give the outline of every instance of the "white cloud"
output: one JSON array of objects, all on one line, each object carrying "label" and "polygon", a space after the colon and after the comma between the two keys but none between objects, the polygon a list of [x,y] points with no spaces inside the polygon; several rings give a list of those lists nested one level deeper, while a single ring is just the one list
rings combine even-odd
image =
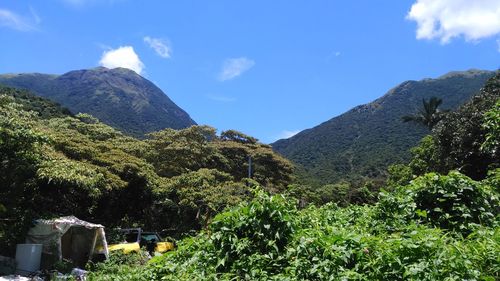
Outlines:
[{"label": "white cloud", "polygon": [[[20,31],[31,31],[36,30],[36,26],[32,24],[30,20],[23,17],[9,10],[4,9],[0,9],[0,26],[2,26],[14,29]],[[36,22],[36,17],[35,20]]]},{"label": "white cloud", "polygon": [[129,46],[123,46],[116,49],[108,50],[104,52],[99,63],[102,66],[109,68],[114,68],[121,67],[130,69],[140,74],[141,74],[145,66],[134,51],[133,47]]},{"label": "white cloud", "polygon": [[170,58],[172,52],[171,48],[168,43],[163,40],[158,38],[154,38],[147,36],[143,38],[144,42],[148,44],[158,55],[164,58]]},{"label": "white cloud", "polygon": [[220,81],[224,81],[229,80],[241,75],[243,73],[251,68],[255,65],[254,61],[245,57],[242,57],[238,58],[232,58],[226,59],[224,63],[221,71],[219,75],[219,79]]},{"label": "white cloud", "polygon": [[468,41],[476,41],[500,33],[500,0],[417,0],[412,6],[406,18],[417,22],[417,39],[440,39],[442,43],[448,43],[452,38],[462,36]]}]

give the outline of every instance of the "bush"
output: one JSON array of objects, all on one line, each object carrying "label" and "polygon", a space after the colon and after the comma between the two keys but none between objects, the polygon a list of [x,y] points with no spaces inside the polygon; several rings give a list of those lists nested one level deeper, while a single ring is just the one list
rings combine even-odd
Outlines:
[{"label": "bush", "polygon": [[488,180],[477,182],[457,172],[452,171],[446,176],[430,173],[416,179],[410,185],[399,187],[394,194],[383,193],[378,204],[378,218],[388,222],[388,226],[403,225],[412,219],[445,229],[455,230],[464,234],[470,233],[477,225],[496,226],[497,222],[496,217],[499,213],[500,202],[497,190],[488,184]]},{"label": "bush", "polygon": [[[447,177],[430,174],[417,179],[407,186],[397,188],[394,194],[384,194],[379,205],[353,205],[343,208],[331,202],[319,208],[313,205],[299,211],[295,208],[296,202],[279,195],[271,196],[259,191],[253,200],[216,216],[207,231],[181,241],[177,250],[152,259],[142,271],[127,269],[131,280],[452,280],[500,280],[500,264],[497,257],[500,252],[500,230],[494,217],[487,224],[484,219],[477,215],[478,222],[468,217],[455,216],[455,207],[474,218],[474,209],[486,207],[477,205],[480,200],[490,200],[488,204],[494,204],[495,193],[486,182],[476,182],[453,171]],[[463,231],[460,225],[467,227],[468,236],[455,235],[455,230]],[[432,209],[441,208],[440,215],[433,217]],[[450,224],[442,224],[442,217],[449,217]],[[381,216],[384,212],[393,212],[393,215]],[[448,208],[449,199],[456,203]],[[436,205],[423,204],[431,202]]]},{"label": "bush", "polygon": [[88,277],[91,280],[148,280],[141,269],[147,262],[150,256],[146,251],[141,250],[138,254],[134,252],[126,254],[121,251],[115,251],[111,252],[108,259],[103,262],[97,263],[91,263],[87,265],[87,269],[91,271]]},{"label": "bush", "polygon": [[293,217],[296,213],[295,205],[280,195],[270,196],[259,190],[255,194],[256,198],[248,203],[243,203],[232,211],[221,213],[215,217],[206,233],[202,233],[196,237],[184,240],[179,245],[178,250],[161,258],[154,259],[150,264],[155,277],[166,276],[167,280],[201,279],[212,279],[217,280],[225,276],[255,277],[259,271],[271,273],[279,272],[286,264],[284,257],[285,249],[294,231]]}]

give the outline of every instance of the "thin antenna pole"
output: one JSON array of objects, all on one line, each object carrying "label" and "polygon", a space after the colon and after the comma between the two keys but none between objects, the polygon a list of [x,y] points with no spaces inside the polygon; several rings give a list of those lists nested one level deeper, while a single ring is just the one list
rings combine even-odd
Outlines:
[{"label": "thin antenna pole", "polygon": [[252,160],[251,156],[248,156],[248,178],[252,178]]}]

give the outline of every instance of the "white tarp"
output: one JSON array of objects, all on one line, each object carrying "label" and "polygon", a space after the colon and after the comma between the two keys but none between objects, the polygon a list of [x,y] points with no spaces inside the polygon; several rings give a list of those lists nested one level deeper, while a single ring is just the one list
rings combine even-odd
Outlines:
[{"label": "white tarp", "polygon": [[47,220],[41,219],[36,221],[35,226],[30,229],[26,237],[26,243],[43,244],[43,248],[42,253],[50,260],[45,263],[52,263],[59,260],[65,259],[72,260],[75,264],[80,265],[85,263],[96,254],[103,254],[108,258],[108,249],[103,226],[99,224],[95,224],[84,221],[72,216],[68,216]]},{"label": "white tarp", "polygon": [[11,275],[7,276],[0,276],[0,281],[30,281],[33,279],[26,277],[25,277],[18,275]]}]

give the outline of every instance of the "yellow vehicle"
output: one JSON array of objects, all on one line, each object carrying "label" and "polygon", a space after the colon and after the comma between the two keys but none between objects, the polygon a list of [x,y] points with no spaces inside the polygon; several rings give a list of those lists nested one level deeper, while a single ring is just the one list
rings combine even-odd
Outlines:
[{"label": "yellow vehicle", "polygon": [[171,250],[175,249],[175,244],[172,242],[162,242],[162,240],[158,233],[154,232],[146,232],[139,228],[133,228],[131,229],[119,229],[115,238],[108,247],[110,252],[114,251],[121,250],[125,253],[135,252],[139,252],[142,246],[144,247],[152,254],[156,252],[161,253]]}]

